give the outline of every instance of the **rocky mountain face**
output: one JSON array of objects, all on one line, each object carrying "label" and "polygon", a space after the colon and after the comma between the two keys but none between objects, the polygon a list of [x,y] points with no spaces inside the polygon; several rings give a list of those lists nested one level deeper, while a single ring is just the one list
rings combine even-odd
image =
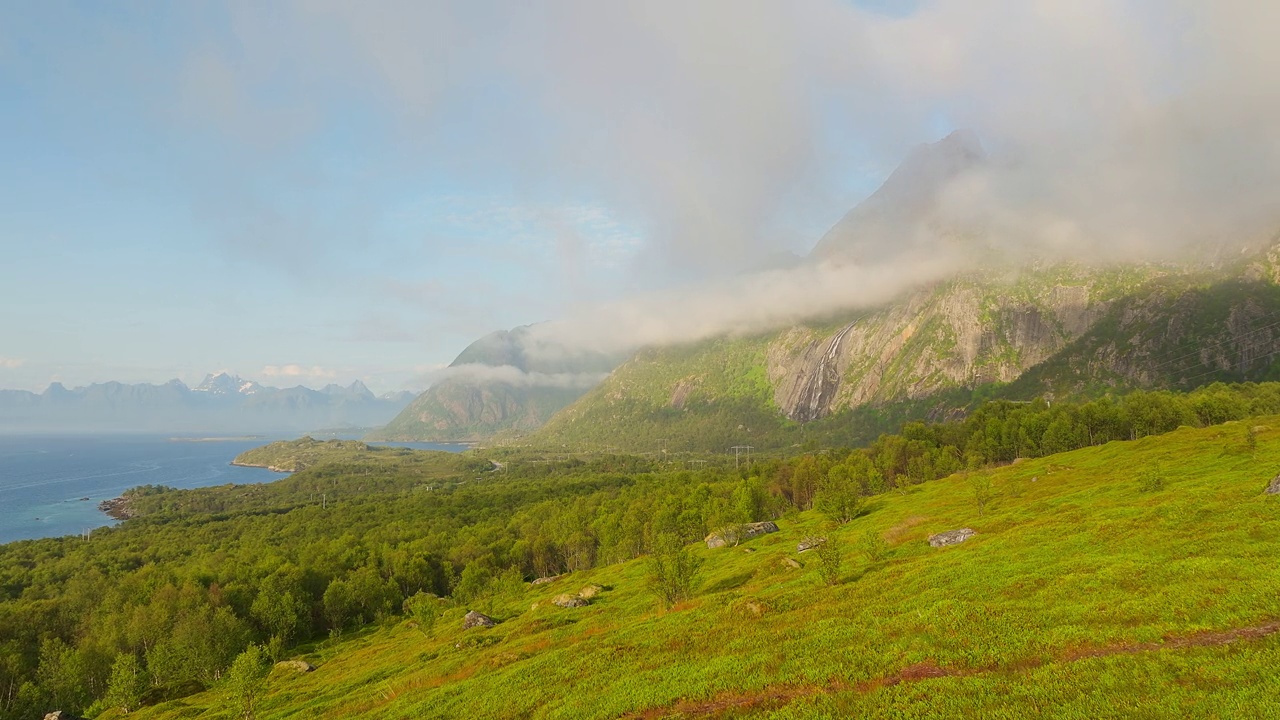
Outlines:
[{"label": "rocky mountain face", "polygon": [[527,431],[541,426],[556,412],[571,403],[599,381],[618,363],[620,359],[592,353],[577,353],[540,345],[525,326],[508,331],[498,331],[482,337],[462,351],[437,382],[419,396],[385,427],[371,434],[369,439],[444,441],[479,441],[505,430]]},{"label": "rocky mountain face", "polygon": [[801,422],[816,420],[844,408],[926,397],[951,388],[972,388],[1016,380],[1024,371],[1052,357],[1104,316],[1118,289],[1116,276],[1110,271],[1022,273],[1016,279],[980,278],[959,279],[912,293],[897,303],[862,315],[831,332],[798,325],[785,331],[768,343],[767,370],[777,408],[789,419]]},{"label": "rocky mountain face", "polygon": [[331,385],[320,391],[300,386],[280,389],[223,373],[209,375],[193,389],[176,380],[159,385],[110,382],[69,389],[55,382],[41,394],[12,390],[0,391],[0,432],[117,432],[248,433],[298,432],[341,427],[367,427],[381,425],[405,407],[412,398],[397,394],[377,399],[359,380],[348,386]]},{"label": "rocky mountain face", "polygon": [[915,291],[884,307],[752,337],[718,339],[685,347],[646,350],[619,367],[602,384],[557,415],[533,436],[533,442],[578,445],[639,443],[638,447],[678,448],[784,444],[821,432],[839,436],[839,426],[870,417],[925,418],[960,412],[974,396],[1020,398],[1083,396],[1142,388],[1189,389],[1214,382],[1280,378],[1280,287],[1274,282],[1276,263],[1265,256],[1210,272],[1193,266],[1155,265],[1102,268],[1063,266],[966,276]]}]

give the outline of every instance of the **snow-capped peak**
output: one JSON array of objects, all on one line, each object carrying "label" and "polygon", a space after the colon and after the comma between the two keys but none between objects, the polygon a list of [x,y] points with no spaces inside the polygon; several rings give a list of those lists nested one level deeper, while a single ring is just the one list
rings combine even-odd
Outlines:
[{"label": "snow-capped peak", "polygon": [[203,382],[192,390],[196,392],[203,392],[216,395],[251,395],[261,391],[263,386],[253,381],[243,379],[225,372],[220,372],[207,375]]}]

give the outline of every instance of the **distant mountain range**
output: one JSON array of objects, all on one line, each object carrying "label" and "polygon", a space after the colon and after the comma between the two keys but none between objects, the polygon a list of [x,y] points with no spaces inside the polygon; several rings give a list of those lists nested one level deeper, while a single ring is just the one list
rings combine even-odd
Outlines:
[{"label": "distant mountain range", "polygon": [[193,389],[176,379],[160,385],[107,382],[69,389],[60,383],[52,383],[42,394],[16,390],[0,390],[0,432],[104,432],[243,433],[303,432],[323,428],[382,426],[404,409],[414,397],[413,393],[399,392],[376,396],[359,380],[346,387],[331,384],[317,391],[306,387],[274,388],[223,372],[209,375]]}]

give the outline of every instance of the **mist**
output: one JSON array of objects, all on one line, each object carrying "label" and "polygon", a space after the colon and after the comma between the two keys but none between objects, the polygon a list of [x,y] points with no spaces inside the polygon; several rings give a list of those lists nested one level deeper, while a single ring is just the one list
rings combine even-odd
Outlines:
[{"label": "mist", "polygon": [[[441,368],[421,376],[417,380],[422,386],[433,385],[449,380],[458,380],[469,383],[480,384],[494,382],[524,388],[536,387],[585,390],[597,384],[607,376],[608,372],[571,372],[549,373],[525,370],[511,365],[486,365],[474,363],[469,363]],[[581,345],[575,340],[565,345],[576,350]]]}]

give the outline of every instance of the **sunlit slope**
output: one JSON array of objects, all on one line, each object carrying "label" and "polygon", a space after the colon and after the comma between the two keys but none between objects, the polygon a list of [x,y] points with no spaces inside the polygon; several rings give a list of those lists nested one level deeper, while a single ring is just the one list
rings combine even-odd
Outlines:
[{"label": "sunlit slope", "polygon": [[[1262,717],[1280,714],[1280,682],[1270,670],[1280,658],[1275,622],[1280,616],[1280,498],[1262,492],[1280,467],[1280,416],[1089,448],[987,471],[994,495],[980,516],[970,475],[959,475],[869,500],[868,513],[833,531],[815,511],[782,518],[779,531],[734,548],[695,551],[705,562],[696,599],[662,614],[644,588],[644,560],[574,574],[487,607],[502,622],[493,629],[461,630],[462,607],[448,611],[428,637],[405,622],[323,643],[302,656],[319,668],[308,675],[275,671],[259,717],[502,718],[578,718],[712,716],[728,712],[779,717]],[[820,582],[814,553],[794,554],[798,540],[814,533],[836,538],[844,546],[844,571],[834,588]],[[212,691],[131,714],[138,718],[231,717]],[[607,588],[588,608],[560,609],[547,601],[592,582]],[[959,546],[931,548],[926,536],[966,526],[978,534]],[[868,534],[884,540],[889,550],[878,562],[859,552]],[[1256,428],[1256,449],[1249,446],[1247,428]]]}]

